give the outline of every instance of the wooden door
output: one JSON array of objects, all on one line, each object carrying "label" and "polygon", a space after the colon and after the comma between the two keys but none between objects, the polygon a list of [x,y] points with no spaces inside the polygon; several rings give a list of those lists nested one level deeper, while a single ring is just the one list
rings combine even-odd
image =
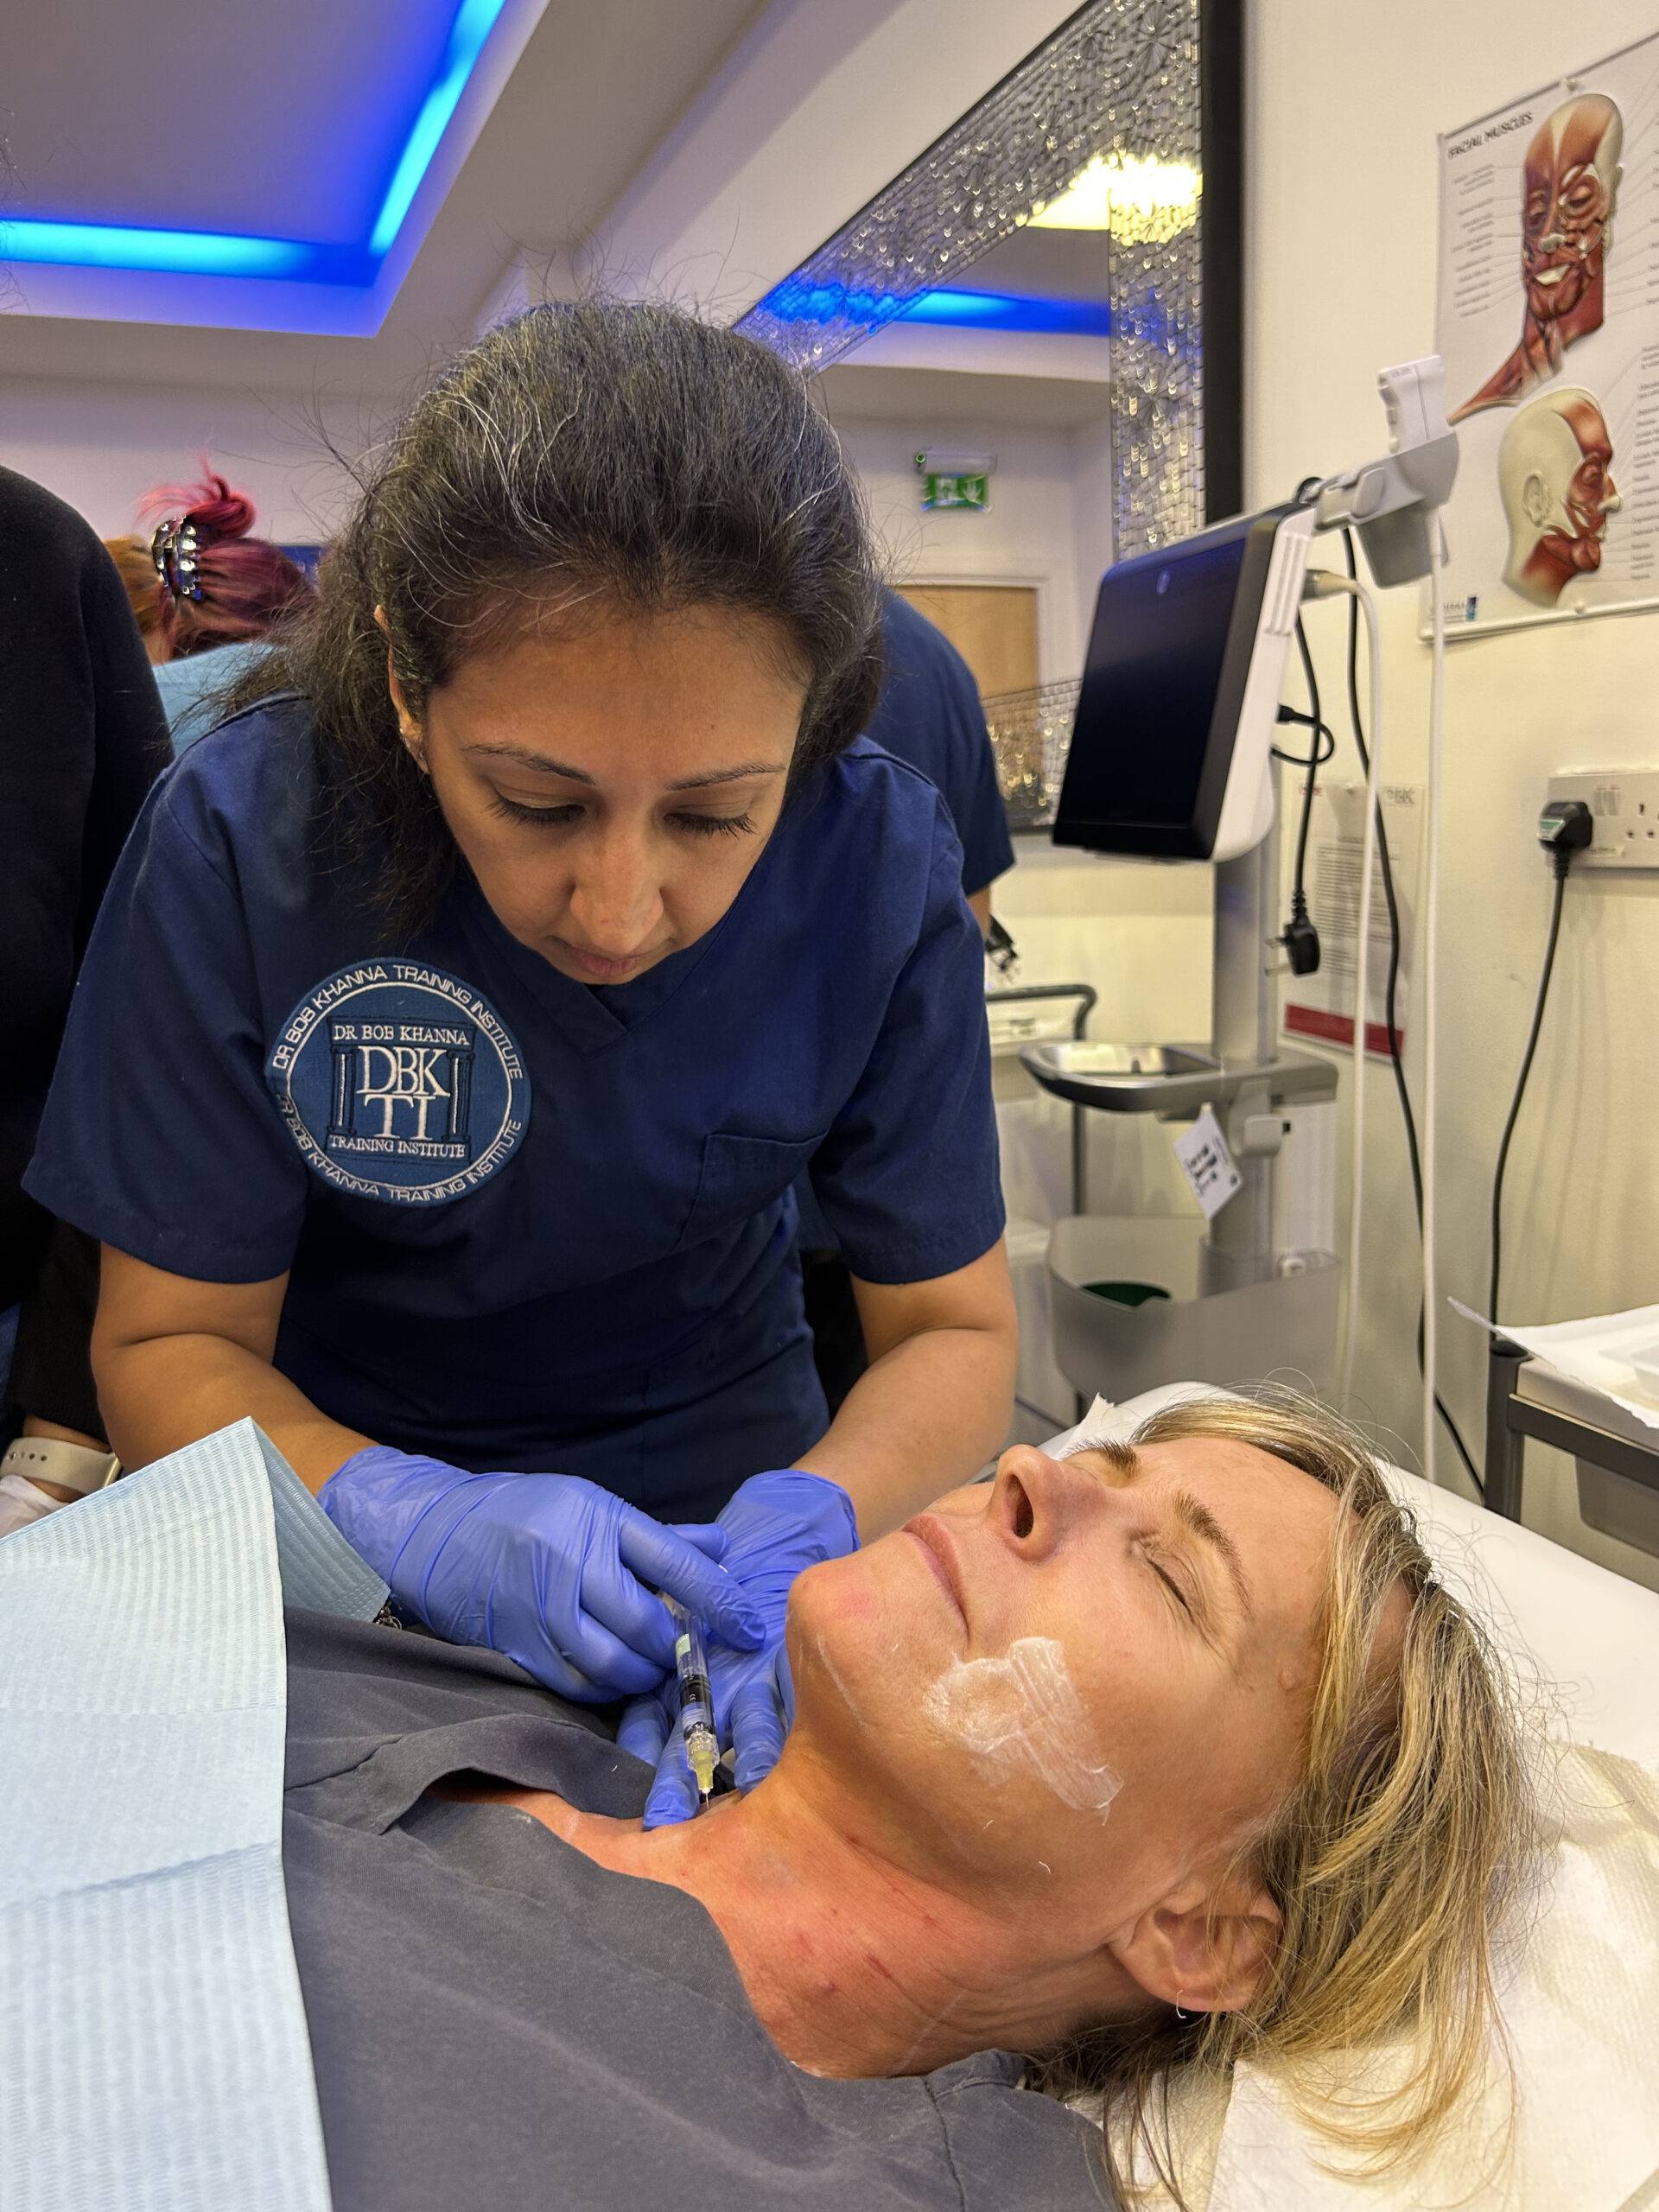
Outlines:
[{"label": "wooden door", "polygon": [[1036,687],[1039,682],[1037,642],[1037,594],[1033,587],[953,585],[897,587],[899,595],[943,631],[967,662],[983,697]]}]

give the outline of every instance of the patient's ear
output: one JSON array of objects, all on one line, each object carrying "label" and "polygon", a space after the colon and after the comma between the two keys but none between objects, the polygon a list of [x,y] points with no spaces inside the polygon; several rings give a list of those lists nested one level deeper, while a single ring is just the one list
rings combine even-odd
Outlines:
[{"label": "patient's ear", "polygon": [[1124,1968],[1149,1996],[1166,2004],[1206,2012],[1236,2011],[1254,1999],[1277,1946],[1282,1925],[1281,1912],[1259,1882],[1247,1873],[1233,1876],[1217,1886],[1197,1880],[1182,1885],[1135,1923],[1128,1937],[1112,1946]]}]

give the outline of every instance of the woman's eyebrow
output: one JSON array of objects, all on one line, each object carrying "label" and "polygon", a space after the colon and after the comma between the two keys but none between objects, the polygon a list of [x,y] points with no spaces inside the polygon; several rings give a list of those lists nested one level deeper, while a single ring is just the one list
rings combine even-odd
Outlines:
[{"label": "woman's eyebrow", "polygon": [[[581,769],[532,750],[505,743],[479,741],[466,744],[462,749],[468,753],[505,760],[522,767],[590,786],[597,779]],[[785,774],[788,762],[753,762],[694,775],[674,781],[666,788],[675,791],[685,791],[764,776]]]},{"label": "woman's eyebrow", "polygon": [[699,774],[677,780],[667,787],[671,790],[689,790],[755,777],[778,775],[785,772],[789,763],[769,762],[747,764]]},{"label": "woman's eyebrow", "polygon": [[1173,1491],[1171,1501],[1176,1519],[1188,1534],[1208,1547],[1224,1565],[1240,1607],[1247,1620],[1255,1621],[1254,1599],[1236,1542],[1205,1503],[1185,1491]]},{"label": "woman's eyebrow", "polygon": [[592,776],[578,768],[529,749],[503,743],[470,742],[461,747],[465,753],[507,760],[521,766],[586,785],[593,785],[595,780]]},{"label": "woman's eyebrow", "polygon": [[1077,1446],[1065,1456],[1067,1461],[1088,1458],[1097,1458],[1108,1460],[1120,1478],[1126,1483],[1133,1483],[1141,1471],[1133,1446],[1116,1439],[1106,1439]]},{"label": "woman's eyebrow", "polygon": [[[1206,1547],[1223,1564],[1241,1612],[1247,1621],[1255,1621],[1254,1597],[1236,1542],[1211,1511],[1189,1491],[1178,1490],[1169,1495],[1169,1507],[1182,1530]],[[1145,1471],[1132,1446],[1118,1440],[1105,1440],[1067,1455],[1069,1459],[1100,1458],[1109,1461],[1120,1482],[1134,1484]]]}]

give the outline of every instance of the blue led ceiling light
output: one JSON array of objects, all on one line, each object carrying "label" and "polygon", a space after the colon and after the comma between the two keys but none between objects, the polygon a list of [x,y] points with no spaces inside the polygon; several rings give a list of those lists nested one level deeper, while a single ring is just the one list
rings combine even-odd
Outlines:
[{"label": "blue led ceiling light", "polygon": [[326,250],[298,242],[226,234],[5,218],[0,215],[0,258],[16,262],[232,276],[296,277],[309,275],[312,259]]},{"label": "blue led ceiling light", "polygon": [[767,314],[785,323],[829,323],[839,317],[875,327],[898,321],[1016,332],[1096,336],[1109,335],[1112,318],[1106,302],[1003,294],[963,289],[932,289],[906,302],[893,294],[844,287],[833,282],[810,284],[791,276],[778,286],[759,304]]},{"label": "blue led ceiling light", "polygon": [[493,27],[506,0],[461,0],[436,81],[423,102],[398,162],[368,241],[368,252],[378,258],[391,246]]},{"label": "blue led ceiling light", "polygon": [[365,287],[372,283],[401,227],[491,32],[507,0],[461,0],[435,82],[423,102],[394,169],[367,242],[360,246],[342,246],[228,234],[0,216],[0,259],[53,265],[290,280]]},{"label": "blue led ceiling light", "polygon": [[923,293],[901,311],[899,320],[938,325],[1039,334],[1106,336],[1111,332],[1110,311],[1107,302],[1001,294],[974,290],[936,289]]}]

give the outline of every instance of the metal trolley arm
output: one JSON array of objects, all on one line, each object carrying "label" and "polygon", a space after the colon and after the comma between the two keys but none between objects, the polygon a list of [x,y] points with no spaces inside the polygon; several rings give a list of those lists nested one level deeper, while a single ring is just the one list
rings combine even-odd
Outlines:
[{"label": "metal trolley arm", "polygon": [[[1052,999],[1077,1001],[1072,1024],[1073,1041],[1083,1041],[1089,1017],[1097,1002],[1097,994],[1093,987],[1083,982],[1025,985],[985,994],[987,1007]],[[1086,1133],[1082,1108],[1073,1102],[1071,1147],[1072,1210],[1075,1214],[1084,1213],[1086,1185]]]}]

